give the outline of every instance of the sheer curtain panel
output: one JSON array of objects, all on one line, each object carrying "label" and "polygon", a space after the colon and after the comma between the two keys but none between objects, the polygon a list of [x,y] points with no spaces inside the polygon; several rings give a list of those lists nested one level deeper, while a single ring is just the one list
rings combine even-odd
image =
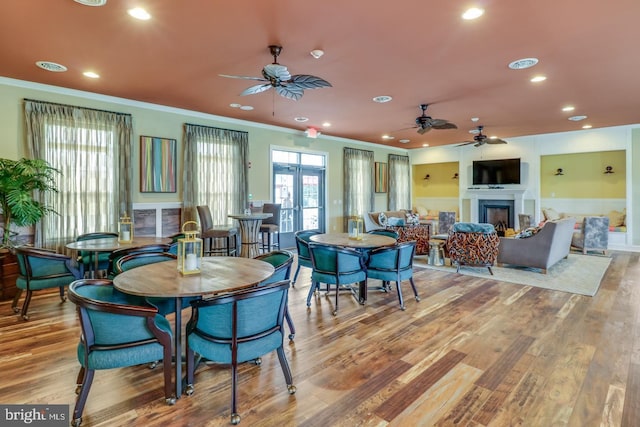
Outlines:
[{"label": "sheer curtain panel", "polygon": [[350,148],[344,148],[343,157],[343,168],[344,177],[343,181],[344,189],[344,202],[343,206],[344,224],[345,230],[350,216],[358,216],[362,217],[365,213],[372,211],[374,206],[374,186],[375,182],[374,173],[374,152]]},{"label": "sheer curtain panel", "polygon": [[388,156],[389,172],[388,177],[389,181],[388,190],[388,210],[395,211],[401,209],[411,209],[411,199],[410,190],[411,186],[410,179],[410,164],[408,156],[389,154]]},{"label": "sheer curtain panel", "polygon": [[120,215],[126,211],[131,216],[132,202],[131,190],[132,174],[131,156],[132,150],[132,115],[73,106],[30,100],[25,100],[24,108],[28,149],[30,157],[43,159],[62,172],[57,177],[57,193],[48,193],[46,202],[53,207],[58,215],[48,215],[36,226],[35,243],[37,247],[46,247],[64,251],[64,245],[84,233],[102,231],[116,231]]},{"label": "sheer curtain panel", "polygon": [[242,213],[246,206],[248,195],[247,169],[248,161],[248,133],[244,132],[190,124],[185,124],[183,182],[183,221],[197,220],[196,205],[208,205],[211,211],[213,223],[217,225],[230,224],[227,214]]}]

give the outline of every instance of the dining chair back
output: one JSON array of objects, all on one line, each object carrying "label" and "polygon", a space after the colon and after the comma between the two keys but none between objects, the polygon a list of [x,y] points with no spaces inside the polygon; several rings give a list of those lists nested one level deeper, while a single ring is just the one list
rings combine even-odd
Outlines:
[{"label": "dining chair back", "polygon": [[275,350],[285,377],[288,391],[291,395],[296,391],[283,346],[284,336],[284,317],[287,306],[288,291],[290,282],[287,280],[252,288],[239,292],[192,302],[193,309],[192,316],[186,327],[186,358],[187,382],[186,394],[194,393],[194,381],[196,365],[195,353],[210,362],[231,365],[231,424],[237,424],[241,421],[237,409],[237,378],[238,364],[257,359]]},{"label": "dining chair back", "polygon": [[383,281],[386,288],[391,281],[396,282],[396,288],[401,310],[405,309],[401,286],[401,282],[409,279],[416,301],[420,301],[416,287],[413,280],[413,260],[415,253],[416,241],[407,241],[409,242],[398,243],[394,246],[377,248],[369,252],[369,257],[367,261],[367,277]]},{"label": "dining chair back", "polygon": [[[64,287],[82,277],[82,270],[70,257],[47,250],[28,247],[19,247],[15,249],[19,273],[16,282],[17,291],[12,303],[12,308],[15,313],[21,312],[21,317],[25,320],[29,319],[28,310],[33,292],[45,289],[58,288],[61,300],[65,301]],[[21,310],[16,307],[23,291],[27,291]]]},{"label": "dining chair back", "polygon": [[[126,271],[145,265],[161,262],[176,260],[177,256],[168,252],[141,252],[123,256],[116,261],[114,269],[114,277]],[[169,297],[146,297],[146,301],[152,305],[158,308],[158,312],[163,315],[167,315],[176,312],[175,298]],[[182,304],[182,308],[188,307],[191,300],[198,297],[192,298],[183,298]]]},{"label": "dining chair back", "polygon": [[381,235],[384,236],[391,237],[397,240],[399,238],[399,234],[397,231],[390,229],[375,229],[367,232],[367,234]]},{"label": "dining chair back", "polygon": [[75,281],[69,287],[69,299],[77,306],[81,329],[81,335],[77,350],[77,355],[80,366],[76,389],[77,397],[72,418],[72,426],[81,425],[83,412],[96,370],[128,367],[162,360],[164,377],[164,387],[165,401],[169,404],[174,404],[176,399],[172,394],[172,331],[169,322],[162,316],[158,314],[157,308],[145,304],[141,297],[131,297],[115,290],[110,279],[84,279]]},{"label": "dining chair back", "polygon": [[[311,284],[307,298],[307,306],[311,306],[311,298],[315,292],[321,290],[321,284],[325,284],[327,293],[329,293],[332,285],[334,286],[336,293],[333,315],[336,315],[338,310],[339,293],[341,286],[356,283],[362,283],[366,287],[367,278],[365,260],[363,253],[355,249],[331,246],[310,242],[308,246],[311,258],[312,264]],[[360,298],[362,302],[362,296]]]},{"label": "dining chair back", "polygon": [[[265,254],[258,255],[255,259],[261,260],[269,263],[274,266],[274,274],[259,284],[261,286],[267,285],[273,283],[284,280],[290,280],[291,267],[294,260],[294,254],[288,251],[281,250],[277,251],[273,251]],[[295,336],[295,328],[287,306],[285,314],[285,319],[287,322],[290,332],[288,339],[293,340]]]},{"label": "dining chair back", "polygon": [[233,255],[237,253],[237,228],[230,225],[214,225],[212,215],[209,206],[203,205],[199,205],[197,208],[201,227],[200,238],[207,242],[207,247],[203,249],[206,254],[210,255],[217,254],[221,254],[229,256]]},{"label": "dining chair back", "polygon": [[[95,260],[96,254],[94,251],[80,250],[78,253],[78,261],[83,267],[83,271],[93,271],[95,267]],[[92,232],[79,235],[76,239],[77,242],[81,241],[107,238],[112,239],[118,239],[118,233],[112,232]],[[98,261],[97,270],[106,270],[108,267],[108,262],[109,252],[102,252],[97,254]]]},{"label": "dining chair back", "polygon": [[107,278],[112,279],[115,277],[115,266],[118,260],[123,257],[127,255],[141,253],[156,253],[169,252],[170,248],[170,244],[153,244],[151,245],[147,245],[136,247],[127,248],[123,248],[115,250],[109,254],[109,262],[107,270]]},{"label": "dining chair back", "polygon": [[310,237],[320,233],[319,231],[311,230],[303,230],[295,232],[295,238],[297,253],[297,266],[296,271],[293,278],[292,287],[296,287],[295,286],[301,267],[313,268],[312,267],[311,259],[308,246],[310,241]]},{"label": "dining chair back", "polygon": [[[268,252],[274,249],[280,249],[280,227],[281,205],[282,204],[264,203],[262,210],[263,213],[272,213],[271,217],[263,219],[259,230],[261,238],[261,248],[264,252]],[[276,241],[272,241],[272,236],[275,236]]]}]

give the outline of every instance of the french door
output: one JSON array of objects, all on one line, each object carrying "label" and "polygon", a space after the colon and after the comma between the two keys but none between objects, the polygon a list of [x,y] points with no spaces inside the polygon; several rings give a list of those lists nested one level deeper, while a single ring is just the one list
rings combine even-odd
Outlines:
[{"label": "french door", "polygon": [[[308,154],[285,152],[287,163],[275,161],[282,159],[274,151],[273,160],[273,191],[275,203],[281,203],[280,235],[281,248],[295,248],[294,232],[301,230],[316,230],[324,232],[325,228],[325,179],[324,156],[320,155],[312,155],[311,164],[304,164],[305,160],[309,163]],[[315,157],[322,157],[321,162]]]}]

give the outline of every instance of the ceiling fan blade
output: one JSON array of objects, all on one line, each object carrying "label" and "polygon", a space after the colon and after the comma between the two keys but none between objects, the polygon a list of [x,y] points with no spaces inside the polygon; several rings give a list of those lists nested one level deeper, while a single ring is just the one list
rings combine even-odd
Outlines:
[{"label": "ceiling fan blade", "polygon": [[466,141],[460,144],[456,145],[458,147],[464,146],[472,144],[476,144],[476,141]]},{"label": "ceiling fan blade", "polygon": [[219,76],[228,78],[243,79],[253,80],[262,81],[269,81],[261,77],[240,76],[231,75],[219,74]]},{"label": "ceiling fan blade", "polygon": [[303,89],[312,89],[326,87],[332,87],[332,85],[327,81],[319,77],[311,75],[293,75],[291,78],[291,82]]},{"label": "ceiling fan blade", "polygon": [[262,72],[264,77],[269,80],[272,78],[278,79],[282,82],[291,80],[291,75],[288,70],[287,67],[279,64],[268,64],[263,68]]},{"label": "ceiling fan blade", "polygon": [[436,129],[457,129],[457,126],[454,124],[449,122],[443,121],[443,123],[441,124],[433,124],[432,127]]},{"label": "ceiling fan blade", "polygon": [[424,127],[418,127],[417,133],[421,134],[421,135],[431,130],[431,126],[426,126]]},{"label": "ceiling fan blade", "polygon": [[303,88],[301,88],[296,85],[288,84],[289,85],[278,86],[275,88],[278,94],[286,98],[291,99],[296,101],[302,98],[304,92]]},{"label": "ceiling fan blade", "polygon": [[256,85],[248,88],[243,91],[240,95],[242,96],[256,94],[263,92],[271,88],[273,86],[269,83],[266,84]]},{"label": "ceiling fan blade", "polygon": [[485,142],[489,144],[506,144],[507,142],[507,141],[497,138],[490,138],[485,141]]}]

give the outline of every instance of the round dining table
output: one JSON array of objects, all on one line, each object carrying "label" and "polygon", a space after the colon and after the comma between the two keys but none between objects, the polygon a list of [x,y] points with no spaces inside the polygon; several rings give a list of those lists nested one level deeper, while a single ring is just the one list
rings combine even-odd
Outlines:
[{"label": "round dining table", "polygon": [[[363,233],[358,239],[354,238],[348,233],[327,233],[325,234],[317,234],[310,237],[311,242],[340,247],[346,247],[358,250],[362,252],[381,247],[396,245],[396,240],[392,237],[383,235]],[[365,304],[367,300],[367,287],[363,281],[358,284],[358,291],[357,295],[351,288],[352,295],[358,300],[360,304]]]},{"label": "round dining table", "polygon": [[134,236],[133,240],[129,242],[121,242],[116,238],[109,238],[91,239],[71,242],[66,245],[67,248],[78,251],[87,251],[94,252],[95,265],[91,272],[91,277],[94,278],[99,265],[98,253],[103,252],[112,252],[119,249],[126,248],[131,248],[149,245],[160,244],[167,244],[171,242],[171,238],[153,237],[140,237]]},{"label": "round dining table", "polygon": [[250,258],[217,256],[203,258],[201,264],[201,272],[197,274],[182,275],[177,269],[177,261],[167,261],[144,265],[128,270],[117,275],[113,281],[114,287],[120,291],[132,295],[147,297],[153,297],[174,298],[176,310],[175,315],[175,322],[174,345],[176,358],[175,371],[176,398],[180,398],[182,394],[182,367],[181,362],[182,352],[181,348],[182,342],[182,298],[199,296],[204,298],[225,293],[233,292],[252,287],[270,277],[274,272],[273,264]]},{"label": "round dining table", "polygon": [[271,213],[252,213],[248,214],[231,214],[227,216],[238,221],[241,235],[241,250],[240,255],[241,257],[254,258],[259,255],[259,240],[260,242],[259,232],[263,219],[269,218],[274,215]]}]

